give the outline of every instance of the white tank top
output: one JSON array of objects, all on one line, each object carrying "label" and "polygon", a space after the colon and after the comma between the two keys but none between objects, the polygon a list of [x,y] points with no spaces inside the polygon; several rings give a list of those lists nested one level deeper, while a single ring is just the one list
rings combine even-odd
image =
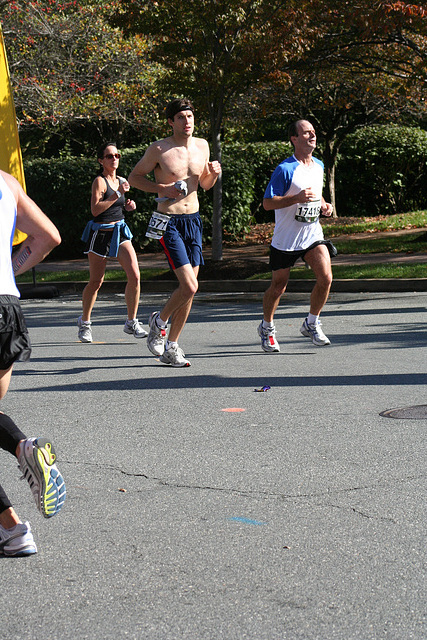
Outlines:
[{"label": "white tank top", "polygon": [[11,256],[12,250],[12,244],[16,220],[16,202],[13,194],[7,185],[3,177],[0,174],[0,295],[12,295],[20,297],[20,293],[16,286],[12,266]]}]

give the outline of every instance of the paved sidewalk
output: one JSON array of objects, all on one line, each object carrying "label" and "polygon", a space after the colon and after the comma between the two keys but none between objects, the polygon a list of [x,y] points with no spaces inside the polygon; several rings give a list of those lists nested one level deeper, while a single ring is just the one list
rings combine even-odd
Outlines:
[{"label": "paved sidewalk", "polygon": [[[346,265],[359,265],[377,263],[387,264],[391,263],[404,264],[412,262],[417,263],[427,263],[427,249],[426,252],[409,253],[387,253],[338,255],[333,260],[333,265],[337,266]],[[269,263],[269,244],[267,245],[257,245],[233,247],[225,247],[223,251],[223,259],[231,259],[236,258]],[[61,261],[45,261],[37,267],[37,271],[44,272],[72,270],[88,270],[88,262],[86,258]],[[167,268],[166,258],[163,253],[143,253],[138,255],[138,262],[141,269],[162,268]],[[107,269],[118,269],[118,263],[116,259],[110,259],[107,264]],[[207,247],[203,252],[205,259],[211,259],[211,248]]]},{"label": "paved sidewalk", "polygon": [[[335,266],[345,265],[359,265],[377,263],[406,263],[410,262],[427,263],[427,243],[425,252],[403,253],[348,254],[344,255],[339,255],[332,261]],[[266,240],[264,244],[229,246],[223,246],[223,259],[231,259],[236,258],[263,262],[268,263],[270,242]],[[37,267],[37,271],[88,270],[87,258],[83,256],[79,259],[60,261],[46,261]],[[145,252],[138,255],[138,261],[141,269],[160,268],[167,265],[164,253],[160,251],[155,253],[151,252]],[[420,235],[426,233],[427,229],[404,229],[393,232],[376,232],[375,237],[380,238],[412,234],[416,232]],[[372,239],[373,233],[360,233],[351,235],[341,236],[331,239],[335,242],[347,239]],[[210,259],[212,255],[212,248],[208,246],[203,249],[204,259]],[[117,269],[117,261],[113,259],[108,262],[107,269]]]}]

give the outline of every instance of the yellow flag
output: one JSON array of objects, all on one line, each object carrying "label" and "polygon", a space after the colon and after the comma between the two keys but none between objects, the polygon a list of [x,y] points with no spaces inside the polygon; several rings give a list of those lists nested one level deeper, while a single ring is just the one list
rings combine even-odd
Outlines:
[{"label": "yellow flag", "polygon": [[[17,126],[15,108],[10,81],[9,70],[1,26],[0,24],[0,169],[14,176],[20,183],[24,190],[26,189],[23,165]],[[13,245],[19,244],[26,238],[26,234],[16,229],[13,241]]]}]

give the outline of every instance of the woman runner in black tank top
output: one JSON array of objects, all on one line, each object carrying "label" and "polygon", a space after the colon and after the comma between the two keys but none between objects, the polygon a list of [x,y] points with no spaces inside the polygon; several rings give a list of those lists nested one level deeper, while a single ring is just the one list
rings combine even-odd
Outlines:
[{"label": "woman runner in black tank top", "polygon": [[123,331],[138,338],[146,337],[147,333],[139,322],[137,316],[140,294],[140,272],[137,257],[131,241],[132,235],[124,220],[125,211],[131,212],[136,209],[135,202],[125,197],[130,188],[126,179],[116,176],[120,157],[115,143],[109,142],[100,147],[97,154],[100,170],[92,185],[91,210],[93,218],[86,231],[88,236],[85,252],[88,256],[89,264],[89,281],[83,291],[82,297],[83,311],[78,320],[78,337],[81,342],[92,342],[91,313],[104,278],[107,260],[116,251],[111,251],[112,243],[118,242],[117,259],[127,275],[127,282],[125,290],[125,298],[127,309],[127,318]]}]

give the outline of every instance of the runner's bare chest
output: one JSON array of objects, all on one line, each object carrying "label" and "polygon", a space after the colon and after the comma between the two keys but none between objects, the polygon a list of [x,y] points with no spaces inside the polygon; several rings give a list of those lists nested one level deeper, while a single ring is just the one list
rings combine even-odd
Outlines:
[{"label": "runner's bare chest", "polygon": [[159,162],[158,169],[165,177],[168,176],[171,182],[180,179],[188,178],[194,176],[198,178],[203,171],[205,164],[205,159],[202,151],[197,145],[193,145],[189,148],[183,147],[173,147],[164,151]]}]

